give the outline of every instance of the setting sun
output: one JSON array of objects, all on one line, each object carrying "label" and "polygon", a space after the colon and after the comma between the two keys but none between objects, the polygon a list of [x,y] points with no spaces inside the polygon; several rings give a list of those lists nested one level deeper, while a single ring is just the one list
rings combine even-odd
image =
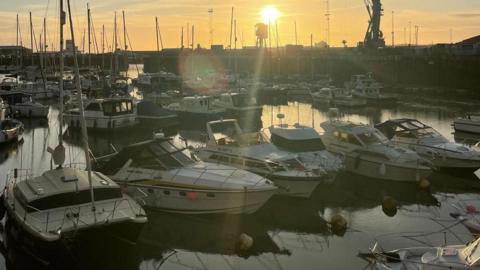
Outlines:
[{"label": "setting sun", "polygon": [[263,18],[264,23],[268,23],[275,22],[280,15],[280,13],[275,7],[271,6],[267,6],[263,8],[261,12],[262,20]]}]

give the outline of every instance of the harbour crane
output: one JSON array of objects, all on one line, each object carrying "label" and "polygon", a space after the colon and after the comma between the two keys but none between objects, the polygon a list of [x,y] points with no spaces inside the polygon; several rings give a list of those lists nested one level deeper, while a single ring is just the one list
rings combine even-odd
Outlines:
[{"label": "harbour crane", "polygon": [[383,11],[382,7],[381,0],[364,0],[369,16],[369,23],[364,40],[363,46],[368,48],[372,48],[377,49],[385,46],[385,42],[382,31],[380,29],[381,16]]}]

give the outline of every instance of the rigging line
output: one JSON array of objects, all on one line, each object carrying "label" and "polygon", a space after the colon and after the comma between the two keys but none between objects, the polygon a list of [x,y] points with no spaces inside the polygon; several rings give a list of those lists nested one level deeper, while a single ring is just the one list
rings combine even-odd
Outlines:
[{"label": "rigging line", "polygon": [[91,25],[93,34],[93,38],[94,48],[95,49],[97,54],[99,54],[100,53],[98,44],[97,39],[95,27],[95,25],[93,21],[93,17],[91,14],[90,18],[91,16]]}]

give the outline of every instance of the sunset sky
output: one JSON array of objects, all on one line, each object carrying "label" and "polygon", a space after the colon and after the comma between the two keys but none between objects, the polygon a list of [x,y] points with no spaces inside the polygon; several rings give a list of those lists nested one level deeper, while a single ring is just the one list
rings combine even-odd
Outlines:
[{"label": "sunset sky", "polygon": [[[226,1],[212,0],[208,1],[192,0],[161,1],[156,0],[91,0],[90,5],[99,43],[101,35],[101,25],[105,24],[109,45],[112,42],[113,16],[115,9],[118,13],[119,30],[121,26],[121,11],[125,9],[129,36],[134,50],[152,50],[156,47],[154,17],[158,16],[165,47],[179,47],[181,26],[195,25],[195,43],[200,43],[202,47],[208,47],[210,42],[208,9],[213,9],[214,44],[228,44],[231,6],[235,7],[235,15],[238,31],[238,47],[253,45],[255,40],[254,33],[254,23],[262,21],[261,10],[266,6],[274,6],[280,13],[278,20],[279,41],[281,45],[294,43],[294,22],[297,22],[299,44],[310,44],[310,33],[313,33],[315,43],[326,39],[326,22],[325,15],[326,1],[288,0],[281,1],[251,0]],[[453,34],[453,42],[480,34],[480,0],[383,0],[384,13],[382,27],[387,44],[391,45],[391,12],[395,10],[395,20],[396,44],[401,44],[405,42],[404,30],[406,29],[406,42],[409,41],[409,21],[412,26],[412,44],[414,39],[414,26],[419,25],[419,43],[424,44],[450,42],[450,28]],[[48,21],[48,44],[57,44],[58,0],[22,0],[8,1],[2,0],[0,4],[0,32],[0,44],[15,44],[15,15],[19,14],[21,22],[22,41],[29,46],[28,11],[32,11],[37,39],[42,28],[41,21],[45,15]],[[343,39],[352,47],[363,38],[368,22],[368,15],[362,0],[330,0],[330,38],[332,46],[340,46]],[[86,27],[86,0],[72,0],[72,8],[75,14],[74,22],[77,34],[77,44],[81,47],[83,32]]]}]

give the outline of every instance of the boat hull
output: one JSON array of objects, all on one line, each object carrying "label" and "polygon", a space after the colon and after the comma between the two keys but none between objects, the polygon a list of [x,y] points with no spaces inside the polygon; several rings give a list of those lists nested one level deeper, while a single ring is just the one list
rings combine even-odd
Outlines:
[{"label": "boat hull", "polygon": [[476,134],[480,134],[480,121],[475,121],[463,119],[456,119],[454,122],[454,130],[464,132]]},{"label": "boat hull", "polygon": [[[372,178],[387,180],[409,182],[416,182],[429,176],[433,172],[430,168],[421,166],[417,168],[413,167],[400,166],[395,164],[389,163],[381,163],[373,161],[356,156],[345,156],[345,162],[346,170],[352,173]],[[382,169],[382,165],[384,165],[384,170]]]},{"label": "boat hull", "polygon": [[[123,116],[107,117],[85,117],[86,125],[88,129],[94,129],[111,130],[115,129],[128,128],[136,125],[137,121],[136,116],[128,115]],[[80,119],[79,115],[74,115],[64,114],[64,121],[72,128],[80,128]]]},{"label": "boat hull", "polygon": [[268,179],[272,180],[279,189],[277,195],[294,197],[309,198],[318,185],[327,179],[325,179],[318,177],[307,178],[303,177],[289,177],[273,176]]},{"label": "boat hull", "polygon": [[20,251],[38,262],[48,265],[58,265],[69,264],[75,261],[76,255],[80,256],[80,252],[92,252],[95,248],[99,241],[118,241],[131,244],[136,242],[146,222],[140,223],[136,222],[108,223],[100,224],[92,228],[84,229],[62,233],[61,237],[53,241],[47,241],[28,232],[23,225],[23,224],[13,217],[11,212],[7,209],[7,215],[3,239],[8,240],[4,242],[5,248],[14,251]]},{"label": "boat hull", "polygon": [[145,207],[166,212],[188,214],[250,214],[255,212],[265,204],[277,191],[276,189],[237,191],[208,190],[179,188],[172,186],[149,186],[130,184],[120,184],[126,186],[126,191],[134,197],[138,197],[138,188],[146,196],[138,201]]}]

